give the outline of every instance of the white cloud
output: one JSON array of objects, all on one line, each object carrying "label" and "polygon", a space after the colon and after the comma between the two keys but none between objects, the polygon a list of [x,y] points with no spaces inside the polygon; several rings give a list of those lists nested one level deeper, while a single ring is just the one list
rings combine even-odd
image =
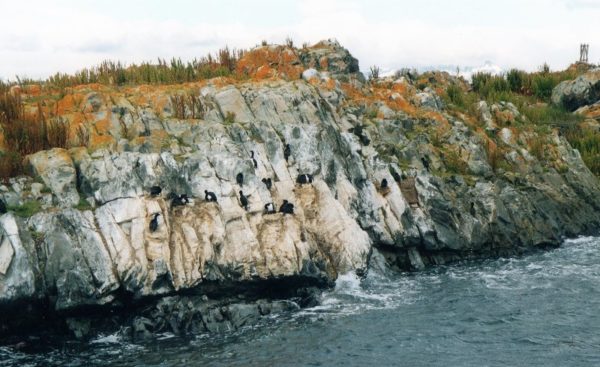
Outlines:
[{"label": "white cloud", "polygon": [[600,1],[598,0],[565,0],[565,3],[568,9],[581,9],[585,10],[594,9],[600,9]]},{"label": "white cloud", "polygon": [[[546,61],[554,68],[562,68],[577,59],[579,42],[590,42],[590,59],[595,62],[600,51],[600,40],[593,42],[591,35],[599,34],[600,26],[593,15],[600,2],[591,0],[507,1],[505,18],[475,8],[471,0],[459,0],[452,4],[464,13],[463,18],[449,19],[443,17],[449,5],[440,5],[436,14],[421,14],[407,1],[400,4],[384,0],[373,0],[369,2],[330,0],[307,0],[290,7],[294,21],[285,25],[267,26],[269,18],[280,16],[265,7],[264,22],[256,21],[253,26],[236,20],[235,14],[222,14],[212,22],[188,22],[173,16],[158,20],[142,16],[118,17],[111,11],[97,11],[91,8],[53,5],[41,2],[36,6],[23,2],[11,2],[0,24],[0,77],[12,77],[16,74],[42,78],[57,71],[72,72],[83,67],[94,65],[105,59],[115,59],[130,62],[176,57],[189,59],[213,52],[226,44],[232,47],[253,47],[263,39],[282,43],[288,34],[299,44],[327,38],[336,38],[358,58],[363,69],[376,64],[385,69],[443,64],[478,65],[489,59],[504,68],[517,67],[533,70]],[[586,12],[565,12],[561,9],[593,9]],[[369,11],[368,6],[379,6],[377,12]]]}]

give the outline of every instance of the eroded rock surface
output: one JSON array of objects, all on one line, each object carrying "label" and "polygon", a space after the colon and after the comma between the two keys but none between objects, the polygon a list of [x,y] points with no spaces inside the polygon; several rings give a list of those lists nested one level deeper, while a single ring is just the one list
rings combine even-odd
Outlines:
[{"label": "eroded rock surface", "polygon": [[[352,56],[335,46],[329,54],[325,46],[301,55],[307,67],[329,72],[333,78],[318,76],[316,70],[303,80],[271,80],[225,85],[219,80],[200,87],[198,93],[204,107],[203,119],[176,119],[170,115],[171,107],[161,105],[161,115],[148,105],[132,103],[123,97],[90,99],[89,118],[101,120],[116,110],[123,112],[122,121],[130,133],[138,131],[140,135],[126,140],[122,129],[109,129],[102,139],[118,143],[90,151],[80,148],[42,152],[30,157],[29,163],[52,193],[45,193],[30,180],[16,181],[0,193],[7,202],[21,203],[25,198],[50,196],[42,211],[24,220],[11,213],[0,216],[0,302],[5,309],[22,302],[46,300],[51,310],[67,313],[86,307],[110,307],[126,300],[140,300],[218,286],[236,293],[240,285],[273,280],[292,279],[294,286],[327,284],[345,272],[365,273],[374,246],[392,267],[414,269],[468,257],[519,253],[535,246],[557,246],[563,237],[593,231],[600,224],[600,189],[597,178],[584,166],[579,155],[557,132],[545,138],[549,153],[544,157],[532,155],[527,147],[537,136],[497,127],[520,117],[513,104],[478,105],[484,124],[476,127],[447,112],[433,88],[418,92],[410,82],[393,83],[389,97],[378,90],[369,90],[357,77],[347,86],[339,76],[357,72]],[[273,202],[278,209],[284,199],[294,204],[294,214],[266,213],[263,205]],[[192,199],[185,205],[173,205],[170,194],[185,194]],[[499,134],[495,144],[477,131],[483,129]],[[314,182],[299,185],[295,179],[302,174],[313,175]],[[217,202],[204,201],[205,190],[216,193]],[[239,190],[249,199],[247,211],[240,204]],[[152,185],[162,187],[161,195],[149,195]],[[503,162],[499,165],[489,157],[497,151]],[[364,103],[376,95],[375,110]],[[150,220],[158,214],[155,231],[150,230]],[[270,189],[261,181],[267,177],[273,181]],[[235,179],[240,172],[244,178],[241,186]],[[363,87],[365,98],[352,97],[360,92]],[[144,320],[136,323],[143,334]]]}]

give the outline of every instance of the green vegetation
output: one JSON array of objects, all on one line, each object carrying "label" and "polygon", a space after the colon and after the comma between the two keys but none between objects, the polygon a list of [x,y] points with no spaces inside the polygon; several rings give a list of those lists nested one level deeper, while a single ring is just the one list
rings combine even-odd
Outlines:
[{"label": "green vegetation", "polygon": [[173,84],[193,82],[212,78],[229,76],[244,77],[243,73],[236,73],[237,62],[242,58],[246,51],[226,47],[217,51],[216,55],[209,55],[185,63],[179,58],[173,58],[168,62],[164,59],[158,59],[156,63],[146,62],[135,64],[127,65],[119,61],[105,61],[94,67],[83,69],[73,74],[58,73],[44,80],[36,80],[28,78],[16,77],[17,81],[9,82],[0,81],[0,90],[6,89],[14,85],[24,86],[34,84],[39,84],[44,88],[59,89],[59,95],[65,95],[65,88],[85,84],[96,83],[110,85]]},{"label": "green vegetation", "polygon": [[369,70],[368,78],[370,81],[379,79],[380,72],[380,68],[378,66],[374,65],[375,66],[371,66]]},{"label": "green vegetation", "polygon": [[235,121],[236,116],[234,112],[230,111],[228,111],[225,116],[224,119],[224,124],[229,125],[234,123]]},{"label": "green vegetation", "polygon": [[600,132],[592,129],[575,125],[566,129],[565,136],[572,146],[577,149],[580,153],[584,162],[593,173],[600,176]]},{"label": "green vegetation", "polygon": [[35,245],[36,249],[41,250],[45,239],[45,233],[36,231],[32,228],[30,226],[30,233]]},{"label": "green vegetation", "polygon": [[14,206],[16,207],[10,206],[8,208],[9,210],[14,212],[17,216],[24,218],[28,218],[41,211],[41,204],[37,201],[34,200],[30,201],[26,201],[23,205],[19,206]]},{"label": "green vegetation", "polygon": [[74,208],[82,211],[89,210],[93,209],[92,208],[92,207],[88,201],[81,197],[77,205],[74,206]]},{"label": "green vegetation", "polygon": [[8,152],[2,153],[2,159],[0,163],[0,178],[11,177],[23,173],[22,160],[24,156],[38,151],[56,147],[66,148],[69,134],[69,122],[59,117],[47,119],[39,102],[35,113],[26,113],[24,105],[19,93],[13,94],[4,86],[5,90],[0,89],[0,125],[5,141],[10,143]]},{"label": "green vegetation", "polygon": [[171,96],[170,98],[173,109],[172,114],[174,118],[180,119],[184,119],[188,117],[195,119],[202,119],[204,116],[205,109],[204,105],[200,99],[199,92],[183,94],[176,94]]},{"label": "green vegetation", "polygon": [[581,121],[581,117],[577,115],[570,113],[566,109],[552,105],[541,104],[539,105],[522,105],[519,109],[527,118],[531,122],[538,125],[549,125],[559,127],[570,125]]},{"label": "green vegetation", "polygon": [[[514,68],[503,75],[497,76],[485,73],[478,73],[472,76],[471,90],[453,82],[447,86],[443,97],[445,102],[456,110],[474,116],[478,116],[475,110],[477,101],[484,100],[491,104],[502,102],[509,102],[516,106],[521,113],[523,117],[515,121],[516,126],[531,127],[541,136],[539,140],[530,142],[530,152],[539,159],[545,159],[544,135],[554,128],[559,129],[573,147],[579,150],[584,161],[593,173],[600,176],[600,133],[590,128],[581,127],[582,117],[572,113],[561,107],[552,105],[550,99],[553,90],[561,81],[574,79],[579,73],[586,71],[573,68],[560,72],[551,72],[546,63],[537,72],[529,73]],[[494,143],[490,143],[487,149],[489,163],[494,170],[507,166],[498,147]],[[452,164],[447,169],[455,169]],[[489,136],[494,141],[496,136]]]},{"label": "green vegetation", "polygon": [[59,88],[92,83],[115,85],[166,84],[174,84],[192,82],[216,77],[233,75],[239,60],[244,54],[245,50],[231,50],[226,47],[217,52],[216,56],[210,55],[184,63],[180,58],[173,58],[169,62],[159,58],[156,64],[145,62],[138,65],[134,64],[127,66],[119,62],[105,61],[96,67],[81,70],[72,75],[58,73],[43,82]]},{"label": "green vegetation", "polygon": [[466,175],[468,171],[468,166],[466,162],[461,158],[460,152],[456,149],[452,149],[448,148],[443,153],[443,160],[447,171],[454,174]]}]

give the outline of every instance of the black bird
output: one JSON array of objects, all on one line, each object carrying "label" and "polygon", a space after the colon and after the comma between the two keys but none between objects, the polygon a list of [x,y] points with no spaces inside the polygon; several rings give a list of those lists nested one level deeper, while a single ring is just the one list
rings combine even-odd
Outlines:
[{"label": "black bird", "polygon": [[296,183],[301,184],[305,184],[312,183],[313,181],[313,176],[309,174],[302,174],[297,176]]},{"label": "black bird", "polygon": [[369,146],[370,142],[370,140],[367,136],[363,135],[361,135],[360,134],[359,139],[364,146]]},{"label": "black bird", "polygon": [[269,191],[272,187],[272,182],[271,178],[263,178],[262,181],[266,186]]},{"label": "black bird", "polygon": [[381,189],[384,189],[388,188],[388,182],[386,178],[382,179],[382,180],[380,184]]},{"label": "black bird", "polygon": [[190,202],[189,198],[187,194],[182,194],[181,193],[180,198],[184,204],[184,205],[189,203]]},{"label": "black bird", "polygon": [[289,214],[293,214],[294,212],[294,205],[286,200],[283,200],[283,202],[279,210],[280,213]]},{"label": "black bird", "polygon": [[171,207],[180,206],[184,206],[189,203],[189,199],[187,195],[188,194],[183,194],[179,195],[175,194],[171,194],[173,195],[169,195],[172,197],[171,202]]},{"label": "black bird", "polygon": [[474,216],[476,215],[476,211],[475,207],[474,202],[471,202],[470,205],[470,213],[473,217]]},{"label": "black bird", "polygon": [[3,214],[7,212],[7,208],[6,205],[3,200],[0,199],[0,214]]},{"label": "black bird", "polygon": [[217,198],[213,191],[212,192],[205,190],[205,200],[209,202],[217,202]]},{"label": "black bird", "polygon": [[421,160],[423,165],[428,172],[430,168],[430,163],[428,159],[426,158],[428,157],[422,157]]},{"label": "black bird", "polygon": [[155,213],[153,219],[150,221],[149,228],[151,232],[155,232],[157,230],[158,226],[158,221],[157,219],[160,214],[161,213]]},{"label": "black bird", "polygon": [[291,148],[289,144],[286,144],[284,150],[284,157],[287,162],[291,154]]},{"label": "black bird", "polygon": [[272,203],[268,203],[264,205],[264,209],[266,214],[272,214],[276,212],[275,209],[274,204]]},{"label": "black bird", "polygon": [[244,177],[242,173],[240,173],[242,172],[238,173],[236,177],[236,181],[239,186],[242,186],[243,185]]},{"label": "black bird", "polygon": [[401,180],[402,180],[400,175],[395,170],[391,169],[390,171],[391,171],[392,176],[396,182],[401,182]]},{"label": "black bird", "polygon": [[254,155],[254,151],[250,151],[252,160],[253,160],[253,164],[255,169],[257,169],[257,162]]},{"label": "black bird", "polygon": [[150,188],[150,195],[153,197],[159,196],[162,191],[161,187],[159,186],[153,186],[151,187]]},{"label": "black bird", "polygon": [[249,205],[248,199],[243,193],[240,189],[239,193],[241,206],[247,211],[248,209],[248,203]]}]

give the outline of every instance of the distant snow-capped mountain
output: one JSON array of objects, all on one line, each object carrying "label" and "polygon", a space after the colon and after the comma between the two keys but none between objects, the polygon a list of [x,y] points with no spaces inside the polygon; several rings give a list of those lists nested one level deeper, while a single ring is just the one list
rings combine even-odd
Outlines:
[{"label": "distant snow-capped mountain", "polygon": [[[501,75],[506,72],[504,69],[490,61],[486,61],[483,65],[475,66],[442,65],[421,67],[417,68],[417,72],[438,71],[445,71],[452,75],[460,75],[469,81],[475,73],[488,73],[494,75]],[[393,76],[400,69],[391,69],[381,68],[379,76],[382,77],[386,77]],[[367,76],[368,72],[364,74]]]}]

